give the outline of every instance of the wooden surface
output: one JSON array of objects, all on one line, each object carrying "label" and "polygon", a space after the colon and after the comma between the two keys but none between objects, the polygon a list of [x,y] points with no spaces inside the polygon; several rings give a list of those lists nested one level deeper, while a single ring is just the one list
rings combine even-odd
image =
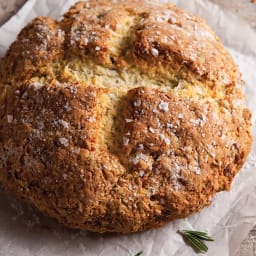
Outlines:
[{"label": "wooden surface", "polygon": [[[256,4],[254,4],[249,0],[210,0],[220,5],[224,8],[249,22],[256,31]],[[0,25],[7,21],[27,0],[0,0]],[[241,245],[240,250],[239,256],[256,256],[256,225],[253,230],[249,233],[247,239],[244,240]],[[229,255],[232,256],[234,255]]]}]

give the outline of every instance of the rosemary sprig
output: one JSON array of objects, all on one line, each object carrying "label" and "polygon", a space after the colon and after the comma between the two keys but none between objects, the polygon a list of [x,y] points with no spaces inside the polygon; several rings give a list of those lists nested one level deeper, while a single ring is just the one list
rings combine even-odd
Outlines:
[{"label": "rosemary sprig", "polygon": [[194,250],[201,253],[205,253],[208,251],[208,247],[207,246],[203,241],[214,241],[207,233],[199,231],[187,230],[179,230],[178,233],[180,233],[184,239],[186,241],[191,245]]},{"label": "rosemary sprig", "polygon": [[143,251],[141,251],[137,253],[136,252],[135,256],[141,256],[143,253]]}]

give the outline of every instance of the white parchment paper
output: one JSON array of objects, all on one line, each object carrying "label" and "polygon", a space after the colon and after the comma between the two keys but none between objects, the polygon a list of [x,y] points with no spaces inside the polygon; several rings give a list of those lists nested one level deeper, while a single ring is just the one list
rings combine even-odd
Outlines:
[{"label": "white parchment paper", "polygon": [[[254,142],[252,151],[243,169],[235,179],[231,192],[221,192],[216,195],[211,206],[185,219],[172,222],[159,229],[131,235],[99,235],[81,231],[68,230],[54,221],[46,218],[31,208],[8,196],[0,188],[0,256],[44,256],[48,255],[59,256],[125,256],[134,255],[141,250],[145,251],[143,255],[166,256],[176,255],[181,256],[196,255],[191,248],[185,245],[177,230],[185,228],[203,230],[208,232],[214,237],[215,242],[209,244],[209,252],[205,255],[214,256],[233,256],[237,255],[241,242],[247,235],[249,231],[256,223],[256,102],[256,33],[245,23],[232,14],[222,10],[209,0],[170,0],[170,2],[189,10],[205,18],[212,28],[220,37],[235,59],[243,74],[246,86],[246,94],[249,107],[253,114],[253,126]],[[76,1],[72,0],[29,0],[15,16],[0,28],[0,57],[3,55],[22,27],[28,22],[38,15],[46,15],[57,19]]]}]

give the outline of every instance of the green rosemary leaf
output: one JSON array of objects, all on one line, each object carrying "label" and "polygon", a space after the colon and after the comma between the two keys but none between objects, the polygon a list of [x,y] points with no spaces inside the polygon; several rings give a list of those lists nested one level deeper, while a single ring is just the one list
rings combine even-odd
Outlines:
[{"label": "green rosemary leaf", "polygon": [[182,232],[185,232],[193,234],[205,235],[209,235],[205,232],[193,230],[182,230]]},{"label": "green rosemary leaf", "polygon": [[198,231],[186,230],[182,230],[182,232],[189,234],[191,234],[197,237],[202,240],[209,241],[214,241],[214,239],[210,237],[207,233]]},{"label": "green rosemary leaf", "polygon": [[199,252],[206,252],[208,251],[208,247],[200,240],[195,237],[192,236],[188,234],[183,234],[184,239],[191,244],[194,249]]},{"label": "green rosemary leaf", "polygon": [[183,237],[185,241],[186,241],[192,246],[195,251],[199,252],[204,253],[208,251],[208,247],[207,246],[203,241],[214,241],[207,233],[199,231],[185,230],[181,230],[179,231],[178,231]]},{"label": "green rosemary leaf", "polygon": [[141,256],[143,253],[143,251],[141,251],[136,254],[134,255],[137,256]]}]

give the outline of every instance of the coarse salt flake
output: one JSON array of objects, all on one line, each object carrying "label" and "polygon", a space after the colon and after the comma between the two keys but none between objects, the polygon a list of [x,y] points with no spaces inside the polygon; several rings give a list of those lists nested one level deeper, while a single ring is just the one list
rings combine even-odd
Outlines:
[{"label": "coarse salt flake", "polygon": [[189,120],[191,124],[195,126],[199,125],[201,120],[199,119],[191,119]]},{"label": "coarse salt flake", "polygon": [[80,152],[80,148],[74,147],[76,148],[71,149],[71,152],[77,154],[81,153]]},{"label": "coarse salt flake", "polygon": [[38,90],[40,89],[45,85],[39,82],[35,82],[32,84],[35,90]]},{"label": "coarse salt flake", "polygon": [[37,128],[40,130],[44,129],[45,126],[43,121],[39,121],[37,124]]},{"label": "coarse salt flake", "polygon": [[180,119],[184,118],[184,116],[181,112],[180,114],[179,112],[178,117]]},{"label": "coarse salt flake", "polygon": [[74,94],[78,93],[77,92],[77,87],[75,86],[70,86],[69,88],[71,93]]},{"label": "coarse salt flake", "polygon": [[141,106],[141,101],[142,100],[138,99],[134,102],[134,106],[137,107]]},{"label": "coarse salt flake", "polygon": [[86,120],[88,120],[88,122],[95,122],[96,121],[95,117],[90,117]]},{"label": "coarse salt flake", "polygon": [[58,121],[59,123],[60,124],[65,128],[67,129],[69,126],[69,124],[65,121],[61,119],[61,120]]},{"label": "coarse salt flake", "polygon": [[59,141],[63,146],[67,147],[69,144],[69,143],[68,139],[67,139],[63,137],[59,139]]},{"label": "coarse salt flake", "polygon": [[170,139],[166,137],[165,136],[164,141],[166,145],[170,145]]},{"label": "coarse salt flake", "polygon": [[164,141],[165,135],[161,133],[158,133],[158,135],[162,141],[163,139]]},{"label": "coarse salt flake", "polygon": [[141,170],[139,173],[139,176],[142,177],[144,176],[145,172]]},{"label": "coarse salt flake", "polygon": [[8,123],[12,123],[13,121],[13,115],[7,115],[7,119]]},{"label": "coarse salt flake", "polygon": [[144,145],[143,144],[139,144],[138,147],[139,150],[144,150]]},{"label": "coarse salt flake", "polygon": [[155,133],[155,129],[151,127],[149,127],[149,131],[152,133]]},{"label": "coarse salt flake", "polygon": [[154,48],[151,49],[151,54],[156,57],[160,54],[159,53],[158,49]]},{"label": "coarse salt flake", "polygon": [[140,152],[141,153],[138,153],[135,157],[130,160],[130,162],[131,162],[136,165],[137,164],[142,160],[146,162],[148,162],[148,156]]},{"label": "coarse salt flake", "polygon": [[195,173],[198,175],[202,174],[201,173],[201,171],[199,167],[195,168]]},{"label": "coarse salt flake", "polygon": [[129,142],[129,138],[125,137],[123,137],[123,143],[126,147],[127,146]]},{"label": "coarse salt flake", "polygon": [[169,106],[167,102],[165,102],[161,101],[158,106],[160,110],[164,110],[162,111],[167,112],[169,111]]}]

